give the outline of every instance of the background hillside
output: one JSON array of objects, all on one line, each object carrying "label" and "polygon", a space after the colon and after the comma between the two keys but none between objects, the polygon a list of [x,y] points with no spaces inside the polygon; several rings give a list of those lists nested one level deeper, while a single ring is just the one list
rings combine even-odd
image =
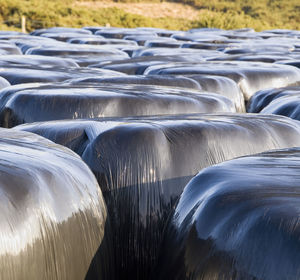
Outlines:
[{"label": "background hillside", "polygon": [[108,1],[48,0],[0,0],[0,28],[6,30],[18,30],[20,27],[20,19],[21,15],[25,15],[27,19],[27,30],[30,31],[34,29],[55,26],[65,26],[74,27],[100,25],[108,25],[122,27],[131,27],[148,26],[183,30],[200,27],[214,27],[228,29],[247,27],[255,28],[257,31],[274,28],[300,29],[300,5],[299,0],[262,0],[258,1],[246,0],[197,0],[167,1],[136,1],[132,0]]}]

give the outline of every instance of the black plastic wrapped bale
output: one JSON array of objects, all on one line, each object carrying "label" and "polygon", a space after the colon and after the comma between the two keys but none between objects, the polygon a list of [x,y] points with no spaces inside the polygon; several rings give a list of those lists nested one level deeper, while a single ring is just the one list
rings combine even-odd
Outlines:
[{"label": "black plastic wrapped bale", "polygon": [[286,116],[300,121],[300,86],[296,86],[294,87],[288,87],[276,89],[271,89],[257,92],[250,100],[247,108],[248,112],[259,112],[263,114],[274,114]]},{"label": "black plastic wrapped bale", "polygon": [[[27,50],[28,50],[35,47],[46,46],[56,46],[61,44],[61,42],[55,40],[50,38],[35,36],[27,35],[23,34],[25,35],[12,36],[14,35],[4,37],[4,39],[8,40],[18,46],[23,54],[25,54]],[[1,40],[1,36],[0,34],[0,38]]]},{"label": "black plastic wrapped bale", "polygon": [[100,68],[107,69],[124,73],[132,75],[142,75],[147,68],[152,65],[160,65],[165,64],[171,62],[188,62],[203,61],[203,58],[191,55],[171,55],[167,55],[147,56],[137,57],[133,57],[133,58],[116,61],[99,63],[94,65],[90,65],[90,67]]},{"label": "black plastic wrapped bale", "polygon": [[0,78],[0,90],[9,86],[10,86],[10,83],[5,79],[1,77]]},{"label": "black plastic wrapped bale", "polygon": [[185,43],[180,47],[185,48],[202,49],[213,50],[224,51],[227,47],[232,45],[235,43],[241,43],[244,41],[240,39],[225,39],[225,40],[218,41],[220,40],[216,40],[210,41],[212,40],[189,41],[185,41]]},{"label": "black plastic wrapped bale", "polygon": [[296,120],[300,120],[300,95],[294,95],[290,96],[285,96],[277,99],[272,102],[259,113],[263,114],[273,114],[285,116],[289,117]]},{"label": "black plastic wrapped bale", "polygon": [[[125,36],[130,36],[132,35],[126,34],[126,31],[130,31],[131,29],[131,34],[141,36],[140,34],[146,34],[143,32],[147,32],[147,34],[151,33],[150,36],[152,33],[152,36],[156,34],[159,36],[164,37],[169,37],[174,34],[177,33],[181,33],[181,31],[175,31],[164,29],[149,27],[140,27],[133,29],[132,28],[130,29],[127,28],[127,30],[124,28],[106,27],[93,26],[89,26],[87,27],[83,27],[83,29],[89,30],[94,34],[98,31],[102,32],[103,31],[108,31],[116,29],[118,31],[114,33],[120,33],[120,32],[125,34]],[[132,31],[135,30],[134,34]],[[96,36],[100,36],[99,34]]]},{"label": "black plastic wrapped bale", "polygon": [[210,32],[205,31],[203,32],[198,32],[194,30],[193,32],[187,32],[180,34],[175,34],[171,37],[177,40],[187,41],[204,42],[212,42],[210,43],[217,42],[225,42],[229,39],[221,35],[224,31],[216,31],[210,30]]},{"label": "black plastic wrapped bale", "polygon": [[21,65],[12,65],[0,67],[0,77],[2,77],[9,81],[13,85],[27,83],[34,83],[38,82],[43,83],[55,83],[65,81],[71,79],[83,77],[111,76],[123,76],[124,74],[115,71],[100,69],[95,69],[80,67],[48,67],[38,66],[27,64],[29,65],[23,64],[25,65],[19,64]]},{"label": "black plastic wrapped bale", "polygon": [[[143,35],[139,36],[138,34],[138,36],[134,35],[129,35],[124,37],[124,40],[128,41],[132,41],[137,43],[137,45],[142,46],[144,46],[147,41],[148,43],[148,40],[154,40],[158,39],[158,36],[156,35],[151,36],[151,37],[148,35]],[[163,39],[165,39],[164,37]]]},{"label": "black plastic wrapped bale", "polygon": [[[274,63],[279,62],[285,59],[292,59],[289,61],[293,61],[294,57],[295,56],[291,54],[293,53],[286,53],[282,52],[271,53],[266,51],[264,52],[263,51],[256,53],[234,54],[214,59],[211,60],[214,61],[246,61],[259,62]],[[284,63],[278,63],[281,64],[286,64]],[[300,55],[297,56],[300,57]]]},{"label": "black plastic wrapped bale", "polygon": [[68,42],[74,44],[94,45],[111,45],[109,46],[118,48],[121,46],[125,47],[126,46],[128,47],[133,46],[137,46],[137,43],[133,41],[131,41],[120,39],[106,39],[99,35],[91,37],[85,37],[77,36],[77,38],[69,39]]},{"label": "black plastic wrapped bale", "polygon": [[125,117],[132,116],[200,113],[235,112],[235,108],[232,102],[227,98],[217,94],[188,89],[165,87],[146,85],[121,85],[115,84],[97,85],[93,84],[81,84],[77,85],[63,84],[54,85],[52,84],[34,86],[31,88],[25,84],[22,90],[22,85],[14,86],[3,89],[0,93],[0,126],[9,128],[24,123],[53,120],[105,117]]},{"label": "black plastic wrapped bale", "polygon": [[191,280],[196,279],[209,280],[213,279],[274,280],[295,280],[300,279],[300,163],[300,148],[293,148],[284,150],[278,150],[232,160],[204,169],[186,186],[167,228],[165,232],[165,241],[157,271],[157,279]]},{"label": "black plastic wrapped bale", "polygon": [[151,47],[148,48],[146,47],[135,50],[134,53],[133,51],[132,57],[137,57],[148,56],[152,57],[159,56],[175,56],[179,57],[190,56],[193,60],[194,58],[193,62],[199,61],[201,60],[203,61],[210,58],[221,57],[226,55],[223,52],[211,50],[201,50],[184,48],[180,48],[156,47],[157,48]]},{"label": "black plastic wrapped bale", "polygon": [[279,44],[278,42],[278,38],[270,40],[253,40],[249,43],[250,42],[239,44],[233,44],[224,50],[224,53],[232,55],[243,54],[245,55],[248,54],[252,55],[257,54],[271,54],[269,55],[276,54],[285,54],[288,56],[294,48],[293,43],[297,42],[294,40],[293,42],[288,39],[284,40],[287,42]]},{"label": "black plastic wrapped bale", "polygon": [[147,34],[150,38],[157,35],[154,31],[150,30],[143,30],[131,28],[116,28],[112,27],[114,28],[104,28],[95,32],[95,35],[99,35],[109,39],[122,39],[127,36],[133,35],[134,36],[147,36]]},{"label": "black plastic wrapped bale", "polygon": [[300,86],[292,86],[294,87],[273,88],[259,91],[252,96],[247,105],[247,112],[252,113],[258,113],[260,112],[272,102],[277,99],[286,96],[295,96],[299,95],[300,97]]},{"label": "black plastic wrapped bale", "polygon": [[33,47],[33,48],[27,50],[25,54],[33,55],[37,55],[52,56],[66,58],[71,58],[82,67],[97,63],[108,60],[108,61],[125,59],[129,58],[128,54],[122,51],[112,47],[108,46],[85,45],[79,44],[73,44],[60,42],[56,42],[57,44]]},{"label": "black plastic wrapped bale", "polygon": [[232,79],[222,76],[205,75],[201,74],[199,75],[195,74],[195,75],[186,76],[198,82],[201,87],[201,89],[205,91],[214,92],[224,96],[230,99],[235,105],[237,112],[245,112],[245,102],[244,97],[242,92],[236,83]]},{"label": "black plastic wrapped bale", "polygon": [[103,238],[106,220],[106,209],[100,188],[95,177],[86,164],[72,151],[35,134],[14,130],[0,129],[0,152],[1,156],[0,175],[1,202],[0,207],[0,278],[8,280],[39,279],[84,279],[94,255],[101,244]]},{"label": "black plastic wrapped bale", "polygon": [[[161,86],[178,87],[190,89],[202,89],[198,82],[193,79],[181,76],[176,76],[170,75],[172,76],[163,75],[165,76],[155,75],[150,75],[146,76],[140,75],[126,75],[128,76],[112,77],[97,77],[81,78],[68,81],[73,84],[88,83],[95,83],[96,85],[108,83],[111,84],[117,84],[121,85],[126,84],[150,85],[154,86]],[[213,90],[205,90],[207,91],[214,92]]]},{"label": "black plastic wrapped bale", "polygon": [[170,38],[166,38],[160,39],[162,38],[155,39],[157,38],[153,38],[149,40],[146,40],[144,46],[150,48],[156,48],[160,47],[165,48],[180,48],[183,43],[185,43],[182,41],[178,41]]},{"label": "black plastic wrapped bale", "polygon": [[69,40],[75,39],[79,37],[82,38],[96,38],[100,39],[102,37],[95,36],[91,34],[79,34],[76,32],[61,32],[57,33],[53,32],[46,32],[40,35],[39,36],[53,39],[58,41],[65,42],[69,42]]},{"label": "black plastic wrapped bale", "polygon": [[64,33],[70,33],[68,32],[76,33],[79,35],[77,36],[86,35],[91,35],[92,33],[92,32],[86,29],[77,28],[61,27],[51,27],[53,28],[37,29],[30,33],[30,35],[37,36],[39,36],[45,33],[51,33],[55,34]]},{"label": "black plastic wrapped bale", "polygon": [[177,75],[205,74],[211,75],[224,76],[233,79],[239,86],[244,95],[245,100],[248,101],[255,92],[269,88],[275,88],[288,86],[300,82],[300,70],[295,67],[286,65],[252,62],[227,62],[207,61],[205,62],[199,62],[194,64],[188,63],[171,63],[163,65],[156,65],[148,67],[144,72],[144,74],[168,75],[172,74]]},{"label": "black plastic wrapped bale", "polygon": [[[299,146],[300,142],[300,123],[288,118],[272,115],[268,116],[251,114],[207,115],[200,114],[196,115],[108,119],[104,121],[94,121],[82,120],[36,123],[19,126],[14,129],[31,131],[72,149],[82,156],[83,160],[87,163],[96,176],[105,198],[112,227],[116,259],[113,267],[118,279],[151,279],[154,268],[156,264],[163,236],[163,231],[172,210],[185,185],[201,169],[236,157],[260,152],[272,149]],[[152,279],[156,279],[155,273]]]},{"label": "black plastic wrapped bale", "polygon": [[245,104],[243,95],[241,91],[237,85],[234,81],[226,77],[221,76],[199,75],[192,75],[189,77],[173,75],[146,75],[148,76],[140,75],[126,75],[128,76],[112,77],[103,77],[95,78],[91,77],[87,78],[80,78],[67,81],[72,84],[89,83],[94,83],[97,85],[105,84],[109,84],[106,86],[111,86],[110,84],[118,84],[122,86],[128,84],[147,85],[176,87],[196,89],[200,90],[219,94],[224,96],[230,99],[234,104],[237,112],[245,112]]},{"label": "black plastic wrapped bale", "polygon": [[288,65],[296,67],[300,69],[300,58],[296,59],[291,59],[279,61],[277,63],[281,64]]},{"label": "black plastic wrapped bale", "polygon": [[29,68],[33,66],[43,67],[47,68],[52,67],[73,68],[79,67],[77,63],[71,59],[67,58],[51,57],[35,55],[7,55],[3,56],[0,56],[0,66],[3,67],[10,66],[8,67],[19,66],[26,66]]},{"label": "black plastic wrapped bale", "polygon": [[4,41],[1,41],[1,37],[0,40],[0,54],[1,56],[10,55],[18,55],[22,54],[21,50],[13,43]]}]

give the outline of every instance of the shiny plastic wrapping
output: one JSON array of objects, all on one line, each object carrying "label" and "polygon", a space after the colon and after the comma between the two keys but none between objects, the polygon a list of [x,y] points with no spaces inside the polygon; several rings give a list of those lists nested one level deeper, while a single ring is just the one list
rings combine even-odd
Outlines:
[{"label": "shiny plastic wrapping", "polygon": [[19,48],[14,44],[10,42],[2,41],[0,37],[0,56],[13,55],[18,55],[22,54]]},{"label": "shiny plastic wrapping", "polygon": [[61,67],[42,67],[31,65],[21,65],[12,65],[4,66],[0,68],[0,77],[2,77],[9,81],[13,85],[19,84],[41,82],[48,83],[57,83],[71,79],[83,77],[86,78],[86,77],[105,76],[123,76],[124,74],[118,72],[106,70],[99,69],[95,69],[80,67],[65,68]]},{"label": "shiny plastic wrapping", "polygon": [[72,58],[79,65],[83,67],[97,63],[103,60],[110,60],[110,61],[123,59],[130,58],[126,52],[108,47],[97,46],[89,45],[71,44],[67,43],[54,41],[56,43],[52,45],[43,46],[39,46],[32,48],[28,49],[25,54],[28,55],[35,55],[52,56],[66,58]]},{"label": "shiny plastic wrapping", "polygon": [[105,117],[121,117],[151,115],[182,114],[191,113],[211,113],[232,112],[236,111],[233,103],[227,98],[218,94],[189,89],[185,89],[174,87],[165,87],[146,85],[122,85],[114,84],[98,85],[94,83],[78,84],[79,85],[61,84],[55,85],[51,84],[43,85],[33,85],[32,89],[29,85],[9,87],[0,91],[0,125],[3,127],[12,127],[18,124],[52,120]]},{"label": "shiny plastic wrapping", "polygon": [[300,123],[287,118],[276,116],[264,116],[252,114],[244,115],[233,114],[223,115],[192,115],[113,119],[98,121],[62,121],[28,124],[16,127],[13,129],[34,132],[72,149],[79,154],[95,174],[104,196],[107,206],[112,229],[113,245],[115,252],[115,261],[114,270],[118,279],[156,279],[154,271],[164,234],[164,228],[171,212],[184,187],[193,176],[200,170],[211,165],[240,156],[264,151],[272,149],[299,146],[300,142]]},{"label": "shiny plastic wrapping", "polygon": [[79,35],[88,35],[92,34],[92,32],[86,29],[79,28],[65,27],[53,27],[49,28],[37,29],[31,32],[30,35],[36,36],[40,36],[46,33],[56,33],[54,34],[73,32],[73,33],[77,33],[79,37]]},{"label": "shiny plastic wrapping", "polygon": [[263,114],[274,114],[281,115],[289,117],[293,119],[300,120],[300,86],[295,86],[293,87],[288,87],[276,89],[271,89],[257,92],[250,100],[248,107],[249,112],[254,111],[258,111]]},{"label": "shiny plastic wrapping", "polygon": [[5,79],[1,77],[0,78],[0,90],[6,87],[10,86],[10,83]]},{"label": "shiny plastic wrapping", "polygon": [[144,30],[140,29],[122,28],[116,28],[110,29],[104,28],[99,30],[98,30],[93,34],[103,36],[101,37],[112,39],[110,38],[118,39],[122,39],[126,37],[127,36],[133,35],[134,36],[141,36],[141,35],[150,37],[157,36],[155,30]]},{"label": "shiny plastic wrapping", "polygon": [[243,95],[241,91],[237,85],[234,81],[228,78],[220,76],[200,75],[192,75],[188,77],[172,75],[150,75],[146,76],[142,75],[129,75],[121,77],[110,77],[88,78],[81,78],[68,81],[72,84],[93,83],[97,85],[102,84],[118,84],[123,86],[136,84],[139,85],[165,86],[174,87],[178,87],[188,89],[197,89],[202,91],[206,91],[219,94],[224,96],[230,99],[234,103],[237,112],[245,112],[245,104]]},{"label": "shiny plastic wrapping", "polygon": [[0,215],[0,278],[8,280],[25,279],[84,279],[93,258],[103,239],[106,220],[106,209],[102,195],[94,175],[75,153],[35,134],[1,128],[0,133],[0,190],[1,194]]},{"label": "shiny plastic wrapping", "polygon": [[162,47],[150,48],[144,47],[146,48],[140,48],[133,51],[132,56],[133,58],[137,57],[150,56],[159,56],[157,55],[169,56],[180,57],[189,56],[190,58],[194,57],[194,62],[201,61],[199,60],[204,61],[211,58],[220,57],[224,56],[224,53],[216,51],[210,50],[199,50],[183,48],[176,48]]},{"label": "shiny plastic wrapping", "polygon": [[222,76],[207,75],[199,74],[201,75],[194,74],[196,75],[191,75],[187,77],[189,78],[196,81],[200,84],[202,90],[212,92],[214,92],[224,96],[230,99],[234,104],[238,113],[246,112],[245,111],[245,103],[244,96],[242,92],[236,82],[235,83],[232,79]]},{"label": "shiny plastic wrapping", "polygon": [[296,120],[300,120],[300,96],[298,95],[293,95],[289,96],[286,96],[275,100],[266,107],[261,111],[261,114],[273,114],[286,116]]},{"label": "shiny plastic wrapping", "polygon": [[[72,84],[91,83],[95,83],[96,85],[103,84],[116,84],[133,85],[133,84],[144,85],[161,86],[178,87],[188,89],[196,89],[200,90],[201,86],[195,80],[185,77],[178,76],[174,77],[175,76],[170,76],[164,75],[166,76],[152,75],[147,76],[139,75],[126,75],[128,76],[112,77],[99,77],[81,78],[68,81]],[[212,91],[208,89],[204,89],[207,91]]]},{"label": "shiny plastic wrapping", "polygon": [[248,280],[253,279],[276,280],[296,280],[300,278],[300,186],[299,176],[300,168],[300,148],[293,148],[284,150],[278,150],[232,160],[202,170],[185,188],[167,228],[156,279],[190,280],[195,279],[209,280],[214,279],[241,279]]},{"label": "shiny plastic wrapping", "polygon": [[0,56],[0,66],[6,67],[9,66],[11,67],[16,66],[24,66],[24,65],[29,68],[33,66],[44,67],[70,68],[79,68],[78,64],[76,62],[69,58],[49,57],[45,56],[33,55],[7,55],[3,56]]},{"label": "shiny plastic wrapping", "polygon": [[[300,30],[273,30],[257,32],[250,28],[223,30],[215,28],[196,28],[185,32],[152,28],[87,27],[83,28],[54,27],[34,31],[29,34],[0,30],[0,126],[13,129],[0,129],[0,279],[17,280],[37,279],[134,280],[172,279],[231,280],[299,280],[299,197],[297,171],[300,152],[298,148],[282,152],[269,152],[273,149],[300,147],[300,122],[282,116],[270,115],[265,113],[281,114],[298,119],[298,105]],[[262,114],[243,114],[247,104],[249,112]],[[255,156],[234,159],[264,152]]]},{"label": "shiny plastic wrapping", "polygon": [[[26,54],[27,51],[36,47],[40,47],[43,46],[48,47],[62,45],[65,45],[60,42],[51,38],[44,37],[40,36],[34,36],[26,34],[27,35],[22,34],[24,35],[14,36],[6,36],[5,40],[6,39],[13,42],[19,47],[23,54]],[[33,55],[38,57],[40,56],[38,55]],[[59,57],[54,57],[57,58]]]},{"label": "shiny plastic wrapping", "polygon": [[[166,48],[180,48],[183,44],[185,42],[179,41],[174,40],[176,39],[170,38],[157,38],[153,37],[155,38],[150,38],[144,41],[144,46],[150,48],[155,48],[159,47]],[[128,38],[127,36],[126,38]]]},{"label": "shiny plastic wrapping", "polygon": [[132,57],[130,59],[118,60],[112,62],[106,61],[91,66],[95,67],[115,71],[116,71],[131,75],[142,75],[147,68],[152,65],[158,65],[165,64],[171,62],[197,62],[203,61],[203,57],[192,56],[188,55],[165,55],[159,54],[161,55],[154,56]]},{"label": "shiny plastic wrapping", "polygon": [[218,61],[206,61],[204,62],[198,62],[194,64],[188,63],[173,63],[150,66],[144,72],[145,75],[153,74],[160,75],[171,75],[169,74],[178,75],[205,74],[223,76],[233,79],[239,86],[244,95],[245,99],[247,102],[256,91],[274,87],[285,87],[300,81],[300,70],[294,67],[286,65],[253,62],[227,61],[222,62]]},{"label": "shiny plastic wrapping", "polygon": [[76,32],[63,32],[59,33],[53,32],[46,32],[39,36],[42,36],[40,37],[50,38],[60,42],[71,42],[69,41],[79,37],[83,38],[87,38],[88,39],[92,37],[92,38],[95,36],[88,34],[79,34]]},{"label": "shiny plastic wrapping", "polygon": [[275,100],[282,97],[296,96],[300,96],[300,86],[290,86],[292,87],[273,88],[259,91],[255,93],[249,101],[247,105],[247,112],[252,113],[258,113],[260,112],[271,103]]},{"label": "shiny plastic wrapping", "polygon": [[256,62],[273,63],[287,65],[292,65],[293,61],[296,61],[299,56],[297,53],[291,54],[289,54],[287,58],[287,56],[288,52],[279,52],[273,53],[267,50],[267,49],[263,52],[252,53],[251,50],[243,49],[240,50],[241,52],[244,51],[246,52],[242,54],[228,54],[227,56],[219,57],[215,59],[212,60],[217,61],[243,61]]}]

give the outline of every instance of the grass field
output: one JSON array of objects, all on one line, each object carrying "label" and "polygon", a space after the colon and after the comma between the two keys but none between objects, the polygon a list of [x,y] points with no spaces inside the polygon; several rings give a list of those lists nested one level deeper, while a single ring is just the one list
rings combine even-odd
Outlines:
[{"label": "grass field", "polygon": [[30,31],[34,29],[47,27],[58,26],[78,27],[110,24],[111,26],[122,27],[133,27],[148,26],[172,29],[177,29],[186,30],[191,28],[204,27],[214,27],[226,29],[231,29],[247,27],[252,27],[258,31],[266,29],[282,28],[291,29],[300,29],[300,5],[299,0],[263,0],[259,1],[245,0],[188,0],[167,2],[155,1],[131,1],[127,0],[119,1],[102,1],[54,0],[50,1],[42,0],[0,0],[0,29],[5,30],[19,30],[21,16],[25,15],[27,19],[27,30]]}]

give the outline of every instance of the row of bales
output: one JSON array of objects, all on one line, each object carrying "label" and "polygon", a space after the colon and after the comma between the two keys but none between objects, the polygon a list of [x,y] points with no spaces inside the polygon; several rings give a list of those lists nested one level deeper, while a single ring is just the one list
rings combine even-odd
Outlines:
[{"label": "row of bales", "polygon": [[257,32],[251,29],[228,30],[214,29],[193,29],[186,32],[151,28],[130,29],[106,27],[63,28],[38,29],[29,34],[0,30],[0,226],[0,279],[176,279],[180,280],[201,279],[224,279],[297,280],[300,276],[300,149],[300,30],[269,30]]}]

